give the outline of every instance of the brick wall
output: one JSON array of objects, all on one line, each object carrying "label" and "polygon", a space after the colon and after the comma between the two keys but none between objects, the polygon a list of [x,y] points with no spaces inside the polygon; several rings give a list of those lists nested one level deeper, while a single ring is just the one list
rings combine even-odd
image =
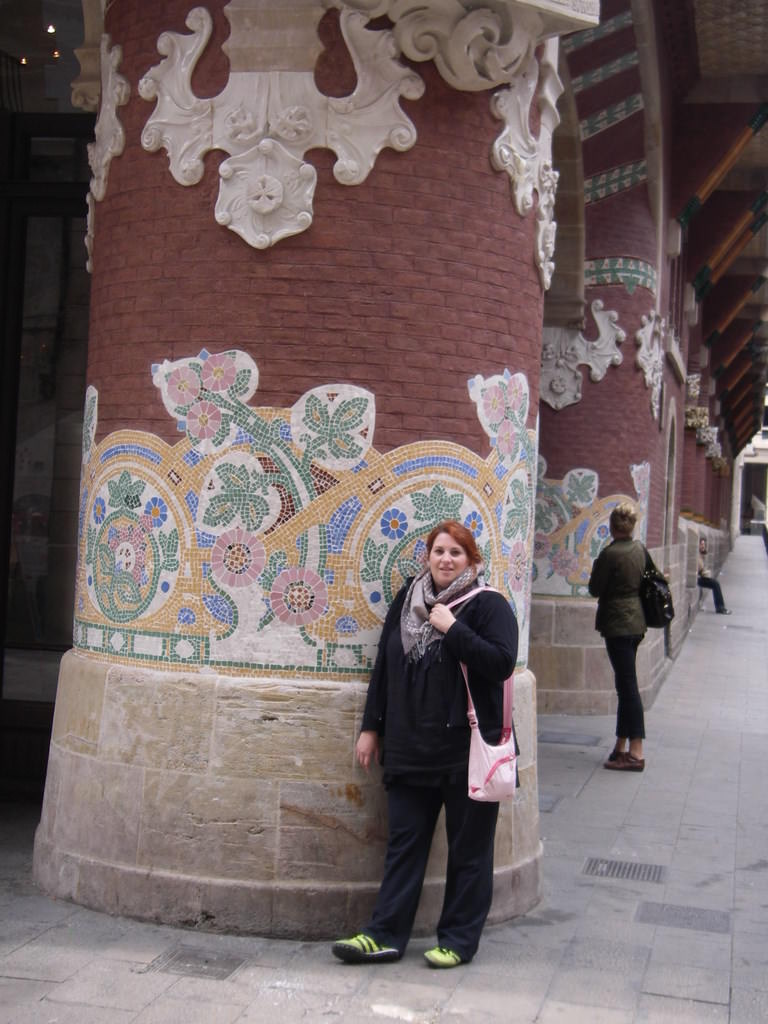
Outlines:
[{"label": "brick wall", "polygon": [[[149,379],[152,362],[229,348],[248,350],[260,367],[259,405],[290,406],[305,390],[325,382],[350,382],[372,389],[377,399],[376,445],[381,451],[425,436],[453,440],[480,450],[487,444],[467,394],[467,380],[476,374],[525,371],[531,384],[531,408],[537,405],[542,295],[532,256],[533,215],[521,220],[514,209],[507,177],[491,170],[489,149],[503,126],[490,113],[488,95],[451,91],[429,63],[417,67],[427,86],[421,101],[402,101],[419,134],[415,147],[404,155],[384,149],[364,184],[347,188],[332,179],[333,153],[314,149],[308,156],[318,172],[312,227],[261,252],[213,220],[221,152],[209,153],[202,182],[187,188],[171,178],[164,151],[149,154],[140,147],[140,133],[155,105],[138,97],[139,77],[160,60],[154,44],[163,30],[183,31],[188,4],[172,1],[161,6],[120,3],[110,10],[107,29],[125,53],[119,71],[131,82],[131,101],[119,111],[127,139],[124,154],[112,162],[106,199],[96,205],[89,380],[100,392],[99,433],[140,425],[172,441],[176,435]],[[199,96],[215,96],[227,82],[228,64],[219,47],[230,31],[219,4],[213,4],[214,34],[192,81]],[[327,48],[319,65],[324,90],[343,94],[351,89],[350,64],[331,14],[321,26]]]}]

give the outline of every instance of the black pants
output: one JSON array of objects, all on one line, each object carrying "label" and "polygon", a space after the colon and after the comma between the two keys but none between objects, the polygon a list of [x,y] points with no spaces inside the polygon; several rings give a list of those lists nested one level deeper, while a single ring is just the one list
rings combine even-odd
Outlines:
[{"label": "black pants", "polygon": [[616,736],[632,739],[641,739],[645,737],[643,708],[638,687],[636,671],[636,653],[643,636],[619,636],[605,638],[607,653],[614,671],[616,689],[618,697]]},{"label": "black pants", "polygon": [[716,610],[719,611],[723,610],[725,606],[722,590],[718,581],[710,577],[698,576],[697,581],[700,588],[708,589],[712,591]]},{"label": "black pants", "polygon": [[424,787],[394,783],[388,790],[389,833],[384,876],[370,922],[364,931],[381,944],[393,946],[403,953],[409,940],[420,897],[432,839],[441,806],[445,806],[448,859],[444,900],[437,928],[438,945],[452,949],[469,961],[474,955],[493,898],[493,855],[498,803],[482,803],[468,799],[465,776],[459,783],[444,781],[440,786]]}]

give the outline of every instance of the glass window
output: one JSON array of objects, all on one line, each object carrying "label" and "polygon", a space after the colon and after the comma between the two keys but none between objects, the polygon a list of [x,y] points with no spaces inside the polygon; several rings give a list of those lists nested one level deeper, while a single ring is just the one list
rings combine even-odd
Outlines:
[{"label": "glass window", "polygon": [[85,217],[33,216],[27,219],[13,496],[8,577],[8,602],[4,643],[3,698],[53,701],[60,652],[71,646],[83,408],[87,354],[89,279],[85,266]]}]

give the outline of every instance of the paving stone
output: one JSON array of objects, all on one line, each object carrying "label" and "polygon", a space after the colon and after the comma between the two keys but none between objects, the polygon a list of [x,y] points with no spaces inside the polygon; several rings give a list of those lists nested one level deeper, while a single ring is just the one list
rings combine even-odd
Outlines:
[{"label": "paving stone", "polygon": [[706,969],[678,964],[669,964],[652,963],[646,972],[642,985],[643,992],[651,994],[728,1005],[730,994],[730,971]]}]

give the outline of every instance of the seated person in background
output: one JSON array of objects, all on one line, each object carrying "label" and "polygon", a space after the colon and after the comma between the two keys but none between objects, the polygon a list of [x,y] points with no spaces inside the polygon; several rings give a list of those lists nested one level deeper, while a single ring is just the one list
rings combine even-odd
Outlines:
[{"label": "seated person in background", "polygon": [[700,588],[712,590],[716,613],[721,614],[730,615],[731,613],[725,606],[721,587],[718,581],[710,576],[709,570],[705,567],[705,558],[707,551],[707,543],[706,538],[702,537],[699,542],[699,552],[697,582]]}]

